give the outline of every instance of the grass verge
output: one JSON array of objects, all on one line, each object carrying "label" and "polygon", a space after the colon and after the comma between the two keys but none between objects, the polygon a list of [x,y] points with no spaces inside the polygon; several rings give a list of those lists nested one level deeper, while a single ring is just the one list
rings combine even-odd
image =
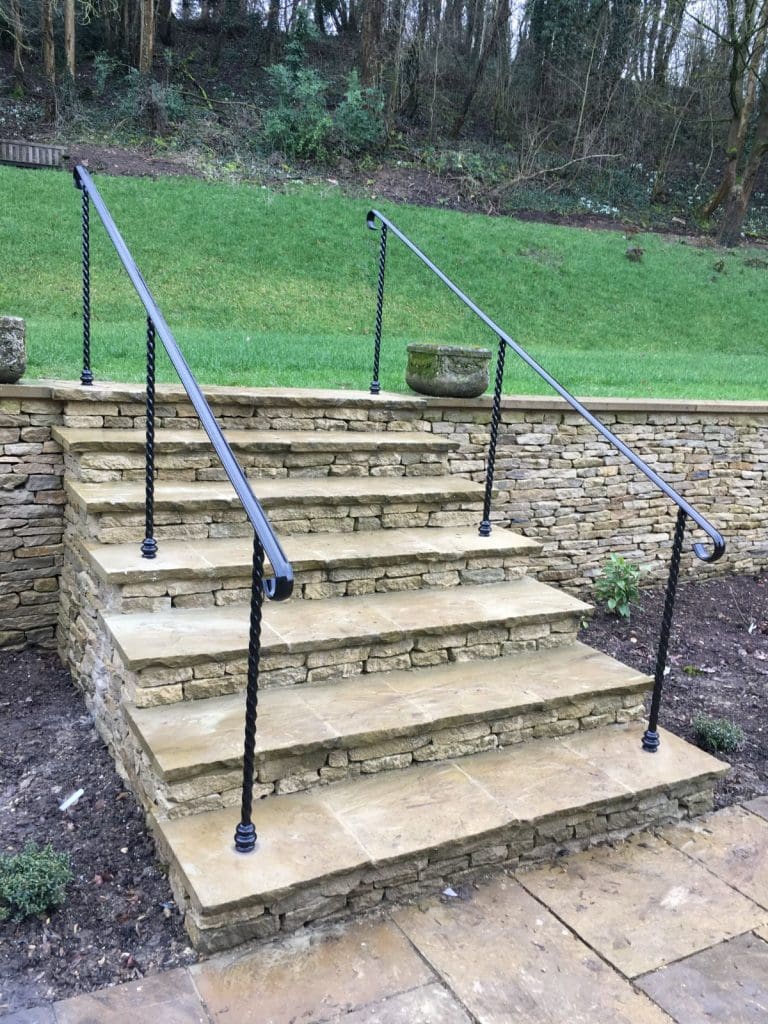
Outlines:
[{"label": "grass verge", "polygon": [[[656,236],[642,236],[643,260],[635,264],[624,257],[626,242],[620,233],[567,228],[385,203],[386,211],[467,293],[570,389],[579,394],[666,397],[768,399],[766,320],[768,316],[768,260],[747,249],[727,254]],[[148,180],[97,176],[97,184],[197,376],[203,383],[366,388],[370,375],[378,238],[364,226],[367,203],[343,196],[336,187],[294,187],[282,193],[243,184],[212,184],[190,179]],[[29,323],[30,376],[77,377],[80,357],[80,199],[67,174],[0,168],[0,312],[24,316]],[[381,379],[384,388],[404,391],[405,348],[409,340],[493,344],[494,338],[394,239],[389,243]],[[92,218],[92,368],[101,379],[141,380],[143,373],[143,311],[94,214]],[[508,362],[506,391],[548,394],[547,386],[520,363]],[[172,368],[161,360],[159,379],[174,380]]]}]

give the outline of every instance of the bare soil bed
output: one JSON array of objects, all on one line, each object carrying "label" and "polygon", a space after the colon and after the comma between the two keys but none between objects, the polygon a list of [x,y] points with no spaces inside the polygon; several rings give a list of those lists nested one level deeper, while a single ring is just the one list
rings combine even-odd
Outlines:
[{"label": "bare soil bed", "polygon": [[[157,863],[140,808],[124,788],[78,694],[54,654],[30,651],[0,655],[0,851],[18,852],[29,839],[70,853],[74,877],[65,906],[47,919],[0,923],[0,1014],[133,979],[195,960],[161,866]],[[698,711],[739,722],[745,734],[744,748],[729,757],[733,771],[718,787],[719,806],[768,792],[768,578],[737,577],[682,585],[677,608],[662,717],[663,726],[692,740],[691,720]],[[644,671],[653,672],[662,596],[657,588],[643,593],[641,606],[628,624],[598,612],[581,639]],[[84,794],[69,811],[58,809],[65,798],[82,787]]]},{"label": "bare soil bed", "polygon": [[[73,877],[65,906],[49,918],[0,923],[0,1018],[4,1013],[129,980],[195,960],[165,877],[145,827],[143,813],[117,776],[110,757],[66,671],[52,652],[0,653],[0,852],[17,853],[30,840],[70,854]],[[60,803],[81,788],[85,794],[68,811],[59,811]]]},{"label": "bare soil bed", "polygon": [[[738,724],[745,734],[742,748],[722,758],[731,764],[731,772],[716,786],[717,807],[744,801],[768,791],[768,574],[759,577],[735,576],[722,579],[682,584],[678,590],[659,725],[694,743],[693,718],[700,713],[713,718],[726,718]],[[581,640],[652,676],[654,671],[664,593],[658,588],[642,591],[640,607],[632,611],[630,622],[624,622],[599,610],[581,634]]]}]

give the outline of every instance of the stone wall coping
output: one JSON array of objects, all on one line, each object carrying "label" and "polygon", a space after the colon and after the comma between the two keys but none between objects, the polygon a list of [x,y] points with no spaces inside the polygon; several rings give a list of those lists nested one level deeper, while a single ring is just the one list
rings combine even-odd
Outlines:
[{"label": "stone wall coping", "polygon": [[[212,401],[239,404],[257,403],[262,406],[291,405],[297,407],[315,406],[372,408],[383,407],[409,409],[447,408],[474,411],[491,408],[492,397],[485,396],[475,399],[457,399],[419,396],[388,392],[373,397],[367,391],[319,389],[205,386],[203,390]],[[768,415],[768,401],[707,400],[689,399],[602,397],[597,396],[580,399],[590,411],[618,413],[702,413],[716,415]],[[145,393],[143,383],[104,382],[87,388],[74,381],[40,379],[0,385],[0,398],[48,398],[58,401],[112,401],[143,402]],[[515,395],[503,397],[502,408],[512,411],[568,411],[568,405],[558,397],[531,395]],[[177,401],[186,399],[186,393],[180,385],[157,385],[157,401]]]}]

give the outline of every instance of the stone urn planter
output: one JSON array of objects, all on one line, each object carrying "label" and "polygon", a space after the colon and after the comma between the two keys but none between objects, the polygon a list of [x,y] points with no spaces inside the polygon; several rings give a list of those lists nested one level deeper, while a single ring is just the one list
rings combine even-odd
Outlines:
[{"label": "stone urn planter", "polygon": [[489,364],[492,353],[490,349],[423,343],[414,343],[407,346],[408,357],[406,375],[406,382],[415,391],[421,394],[440,397],[473,398],[482,395],[489,385]]},{"label": "stone urn planter", "polygon": [[20,379],[26,369],[26,346],[25,342],[26,328],[25,321],[20,318],[8,316],[0,316],[0,383],[14,383]]}]

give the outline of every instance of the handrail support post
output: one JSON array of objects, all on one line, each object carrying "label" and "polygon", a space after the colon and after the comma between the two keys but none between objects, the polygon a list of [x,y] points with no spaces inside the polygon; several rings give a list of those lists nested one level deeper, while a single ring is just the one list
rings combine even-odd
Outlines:
[{"label": "handrail support post", "polygon": [[141,546],[142,558],[151,559],[156,558],[158,547],[154,534],[154,479],[155,475],[154,460],[155,428],[155,325],[148,315],[146,336],[147,340],[146,414],[146,450],[145,495],[145,536]]},{"label": "handrail support post", "polygon": [[379,372],[382,329],[383,307],[387,241],[388,230],[386,224],[382,223],[380,234],[380,244],[377,289],[377,300],[375,326],[373,375],[370,387],[370,393],[377,396],[380,392]]},{"label": "handrail support post", "polygon": [[483,511],[483,517],[479,529],[479,535],[483,537],[489,537],[492,529],[490,520],[495,468],[496,451],[501,414],[501,404],[506,350],[507,345],[503,337],[499,337],[495,379],[495,383],[490,430],[490,437],[487,461]]},{"label": "handrail support post", "polygon": [[671,630],[687,516],[684,508],[679,508],[676,522],[668,580],[664,604],[654,679],[654,685],[648,727],[643,735],[642,746],[645,751],[654,753],[659,749],[660,741],[658,730],[658,723],[666,666],[669,641]]},{"label": "handrail support post", "polygon": [[88,193],[76,176],[75,183],[82,193],[82,293],[83,315],[83,363],[80,381],[82,386],[92,386],[94,379],[90,363],[90,343],[91,339],[90,322],[91,316],[90,303],[90,205]]},{"label": "handrail support post", "polygon": [[253,566],[249,636],[244,745],[243,780],[241,811],[241,820],[235,831],[235,850],[240,853],[251,853],[256,848],[257,834],[252,818],[255,748],[257,723],[260,646],[263,597],[264,551],[258,535],[254,531]]}]

